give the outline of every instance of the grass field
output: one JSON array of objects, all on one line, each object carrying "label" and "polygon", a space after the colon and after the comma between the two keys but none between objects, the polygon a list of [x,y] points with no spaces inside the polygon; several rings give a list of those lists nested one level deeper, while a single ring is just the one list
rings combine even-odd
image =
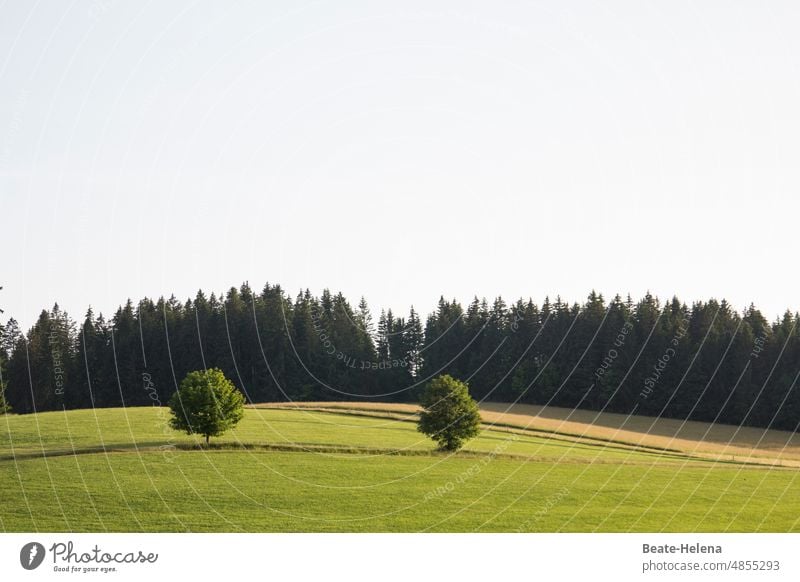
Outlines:
[{"label": "grass field", "polygon": [[167,410],[155,408],[89,410],[0,417],[0,531],[559,531],[800,531],[800,472],[796,467],[797,443],[791,434],[699,425],[659,425],[646,432],[653,419],[617,419],[612,414],[594,419],[560,412],[486,405],[482,412],[486,425],[481,435],[455,456],[434,452],[432,443],[414,430],[414,407],[394,404],[305,403],[302,407],[267,405],[248,409],[238,428],[201,450],[198,440],[166,429]]}]

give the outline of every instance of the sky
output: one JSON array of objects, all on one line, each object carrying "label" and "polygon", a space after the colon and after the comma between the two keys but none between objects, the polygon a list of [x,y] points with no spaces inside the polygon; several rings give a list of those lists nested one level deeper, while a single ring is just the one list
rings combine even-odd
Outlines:
[{"label": "sky", "polygon": [[800,286],[796,258],[800,180],[800,3],[794,2],[313,2],[126,2],[114,0],[19,2],[0,5],[0,286],[0,307],[28,328],[41,310],[57,302],[79,321],[89,305],[107,314],[128,298],[174,294],[180,299],[248,282],[256,289],[277,282],[293,295],[300,289],[341,291],[355,304],[363,294],[373,309],[432,311],[440,295],[466,301],[474,296],[542,299],[548,295],[581,302],[593,288],[605,294],[677,296],[686,301],[726,298],[739,310],[753,301],[770,320],[787,309],[800,310]]}]

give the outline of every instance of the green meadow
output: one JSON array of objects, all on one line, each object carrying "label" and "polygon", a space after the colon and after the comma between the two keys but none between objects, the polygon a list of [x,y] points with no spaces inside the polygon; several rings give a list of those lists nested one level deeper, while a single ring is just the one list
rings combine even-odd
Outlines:
[{"label": "green meadow", "polygon": [[620,443],[579,441],[563,435],[489,427],[457,454],[435,452],[433,443],[417,432],[411,417],[360,415],[357,410],[337,412],[261,408],[248,410],[239,426],[204,449],[199,441],[166,428],[167,409],[144,407],[140,408],[83,410],[0,416],[0,531],[385,532],[448,532],[499,531],[503,532],[800,531],[800,482],[797,469],[711,461],[671,451],[638,448]]}]

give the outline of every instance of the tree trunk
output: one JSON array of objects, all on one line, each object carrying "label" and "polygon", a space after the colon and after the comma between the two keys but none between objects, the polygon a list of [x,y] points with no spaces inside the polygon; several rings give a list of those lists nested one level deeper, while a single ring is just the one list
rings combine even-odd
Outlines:
[{"label": "tree trunk", "polygon": [[206,443],[207,447],[209,445],[209,441],[210,435],[205,435]]}]

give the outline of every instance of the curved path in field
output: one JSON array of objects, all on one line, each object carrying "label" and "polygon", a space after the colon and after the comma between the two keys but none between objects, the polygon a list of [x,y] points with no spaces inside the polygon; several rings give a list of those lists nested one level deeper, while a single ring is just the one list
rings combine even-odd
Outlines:
[{"label": "curved path in field", "polygon": [[[658,418],[523,404],[481,403],[480,408],[483,421],[487,426],[520,430],[583,442],[605,443],[654,451],[667,451],[678,452],[702,458],[800,468],[800,435],[793,432],[662,418]],[[414,420],[420,408],[413,404],[366,402],[295,402],[256,404],[253,408],[289,408],[390,417],[397,419]]]}]

